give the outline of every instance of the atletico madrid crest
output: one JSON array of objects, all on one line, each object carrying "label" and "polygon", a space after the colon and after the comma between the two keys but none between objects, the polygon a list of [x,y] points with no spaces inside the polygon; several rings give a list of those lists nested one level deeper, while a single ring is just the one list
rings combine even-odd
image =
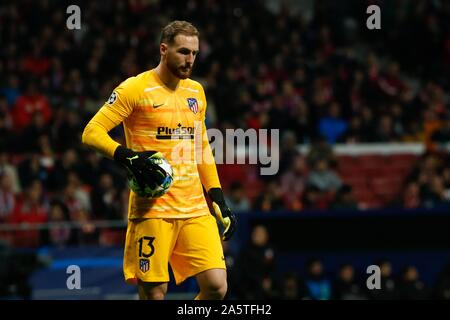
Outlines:
[{"label": "atletico madrid crest", "polygon": [[149,260],[147,259],[140,259],[140,270],[144,273],[148,271],[149,269]]},{"label": "atletico madrid crest", "polygon": [[198,103],[196,99],[194,98],[187,98],[188,106],[193,113],[196,114],[198,111]]}]

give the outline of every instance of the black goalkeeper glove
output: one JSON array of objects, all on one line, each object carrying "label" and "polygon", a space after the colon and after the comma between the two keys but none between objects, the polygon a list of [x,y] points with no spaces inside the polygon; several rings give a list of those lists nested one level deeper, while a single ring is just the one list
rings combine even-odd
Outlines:
[{"label": "black goalkeeper glove", "polygon": [[134,176],[140,188],[144,190],[145,186],[156,187],[156,185],[161,183],[163,178],[157,171],[157,167],[152,165],[147,159],[150,157],[158,158],[163,157],[161,153],[156,151],[149,151],[137,152],[122,146],[118,146],[114,153],[114,160],[124,166],[127,170],[129,175]]},{"label": "black goalkeeper glove", "polygon": [[230,239],[234,232],[236,227],[236,219],[235,215],[231,212],[230,208],[226,205],[222,190],[219,188],[211,188],[208,193],[208,194],[212,201],[212,204],[216,218],[220,223],[223,229],[222,236],[222,240],[226,241]]}]

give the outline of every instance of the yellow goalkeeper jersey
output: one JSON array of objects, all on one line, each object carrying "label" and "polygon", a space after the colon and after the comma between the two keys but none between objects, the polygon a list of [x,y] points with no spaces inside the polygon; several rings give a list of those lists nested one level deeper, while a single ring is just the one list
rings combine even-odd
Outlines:
[{"label": "yellow goalkeeper jersey", "polygon": [[121,83],[113,92],[109,98],[98,112],[87,125],[83,134],[83,142],[106,155],[112,158],[115,150],[119,144],[111,139],[107,133],[114,127],[123,123],[127,147],[135,151],[155,150],[160,151],[173,167],[174,181],[171,187],[165,195],[156,199],[149,199],[140,197],[131,190],[129,205],[129,218],[185,218],[210,214],[204,195],[202,185],[208,190],[214,187],[220,187],[217,171],[209,144],[204,123],[207,104],[203,87],[197,82],[190,79],[181,80],[175,90],[166,87],[154,70],[150,70],[128,79]]}]

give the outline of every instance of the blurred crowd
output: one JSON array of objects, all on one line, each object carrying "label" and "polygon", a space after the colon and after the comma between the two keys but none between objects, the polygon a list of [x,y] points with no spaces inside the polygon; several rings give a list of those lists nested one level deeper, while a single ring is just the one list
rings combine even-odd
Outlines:
[{"label": "blurred crowd", "polygon": [[[381,259],[373,261],[373,266],[379,267],[379,278],[374,277],[377,273],[372,269],[367,273],[367,266],[357,266],[365,270],[359,270],[354,264],[343,262],[334,269],[328,267],[321,257],[310,257],[307,261],[303,261],[304,266],[302,271],[290,268],[282,273],[278,271],[279,265],[278,252],[271,243],[269,231],[265,225],[256,225],[253,229],[248,244],[241,249],[237,254],[233,254],[229,248],[225,246],[225,255],[230,277],[230,287],[228,298],[233,299],[249,299],[318,300],[405,300],[450,299],[450,263],[445,263],[433,282],[427,284],[421,277],[420,270],[413,264],[406,264],[402,266],[394,266],[392,262],[387,259]],[[398,272],[394,272],[394,267],[401,267]]]},{"label": "blurred crowd", "polygon": [[[350,1],[346,4],[323,0],[314,1],[313,15],[281,5],[278,11],[271,11],[258,1],[234,1],[192,0],[185,2],[149,0],[93,1],[78,1],[81,11],[81,30],[68,30],[66,8],[73,1],[23,0],[0,4],[0,199],[0,222],[29,223],[70,221],[80,223],[83,227],[76,230],[59,228],[44,235],[45,241],[57,244],[93,242],[97,231],[91,221],[126,219],[128,193],[124,171],[112,162],[83,147],[80,138],[84,126],[122,80],[156,66],[159,58],[159,33],[163,25],[176,18],[192,21],[201,30],[200,51],[193,76],[205,86],[209,104],[207,126],[219,128],[279,128],[282,138],[281,171],[272,179],[261,180],[261,191],[256,198],[248,198],[241,182],[234,182],[226,191],[230,205],[234,211],[258,210],[263,211],[317,209],[359,208],[351,186],[344,183],[335,169],[336,161],[331,146],[336,143],[383,142],[417,142],[432,146],[432,142],[446,142],[450,136],[448,84],[450,67],[450,2],[444,1],[377,1],[385,7],[382,30],[370,32],[365,28],[366,7],[374,1]],[[401,205],[410,208],[449,202],[450,170],[443,159],[425,156],[407,182]],[[311,144],[308,155],[299,154],[296,147],[300,144]],[[120,142],[124,141],[123,130],[116,128],[110,134]]]},{"label": "blurred crowd", "polygon": [[404,184],[403,194],[399,201],[392,203],[393,206],[397,206],[414,209],[417,208],[450,208],[450,167],[448,164],[448,156],[432,153],[423,156],[414,169],[407,178]]}]

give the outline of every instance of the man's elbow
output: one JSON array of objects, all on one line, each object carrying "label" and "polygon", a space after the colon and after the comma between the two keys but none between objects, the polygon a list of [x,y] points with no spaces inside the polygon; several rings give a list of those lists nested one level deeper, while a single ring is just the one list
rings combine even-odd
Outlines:
[{"label": "man's elbow", "polygon": [[89,146],[91,145],[90,140],[91,142],[91,137],[93,133],[93,127],[91,123],[89,122],[84,129],[82,135],[81,139],[82,143]]}]

